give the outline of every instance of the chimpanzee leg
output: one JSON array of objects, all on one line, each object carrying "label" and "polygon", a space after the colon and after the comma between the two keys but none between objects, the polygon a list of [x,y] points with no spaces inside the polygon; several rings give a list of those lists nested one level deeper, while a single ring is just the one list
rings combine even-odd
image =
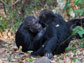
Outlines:
[{"label": "chimpanzee leg", "polygon": [[44,51],[44,47],[39,48],[37,51],[31,53],[32,56],[34,57],[39,56],[43,56],[44,52],[42,51]]},{"label": "chimpanzee leg", "polygon": [[53,57],[53,52],[56,48],[58,45],[58,43],[56,42],[58,42],[56,37],[51,38],[50,40],[48,40],[46,45],[44,45],[45,49],[44,47],[44,56],[48,56],[46,57],[51,58]]}]

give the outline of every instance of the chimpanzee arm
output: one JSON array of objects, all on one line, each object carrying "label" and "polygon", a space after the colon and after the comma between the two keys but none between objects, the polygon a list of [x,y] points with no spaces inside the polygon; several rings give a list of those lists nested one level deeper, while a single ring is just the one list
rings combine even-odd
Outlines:
[{"label": "chimpanzee arm", "polygon": [[46,31],[46,27],[40,31],[35,37],[33,40],[33,43],[35,43],[42,39],[42,38],[44,35]]}]

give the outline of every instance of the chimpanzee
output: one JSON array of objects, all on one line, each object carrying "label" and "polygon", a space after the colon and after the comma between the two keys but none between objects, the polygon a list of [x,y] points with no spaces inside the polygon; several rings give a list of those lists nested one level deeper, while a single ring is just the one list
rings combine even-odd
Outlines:
[{"label": "chimpanzee", "polygon": [[[81,19],[72,19],[67,22],[67,26],[69,26],[70,30],[73,30],[76,26],[80,26],[84,28],[84,18],[79,18]],[[80,39],[82,38],[77,34],[75,34],[74,37]]]},{"label": "chimpanzee", "polygon": [[81,26],[84,27],[84,18],[80,18],[82,19],[73,19],[68,21],[67,23],[71,30],[75,27],[77,26]]},{"label": "chimpanzee", "polygon": [[[33,16],[28,16],[24,21],[19,28],[16,33],[16,37],[15,38],[17,47],[20,48],[18,47],[22,46],[22,51],[25,52],[26,52],[30,50],[37,51],[37,49],[40,47],[40,43],[37,44],[35,43],[35,45],[38,47],[34,47],[34,43],[34,42],[38,42],[37,41],[41,40],[42,37],[46,29],[45,27],[43,30],[41,24],[38,23],[38,19],[37,19]],[[39,32],[39,33],[38,34],[38,32]]]},{"label": "chimpanzee", "polygon": [[42,26],[42,27],[46,27],[46,31],[42,39],[44,40],[40,41],[41,44],[42,42],[42,45],[37,51],[32,53],[33,56],[38,55],[43,55],[49,57],[47,58],[52,58],[54,53],[59,54],[64,52],[66,47],[67,47],[71,39],[70,34],[71,36],[71,31],[67,26],[67,24],[64,20],[61,15],[57,14],[55,14],[51,11],[46,9],[44,10],[42,10],[39,16],[39,21]]}]

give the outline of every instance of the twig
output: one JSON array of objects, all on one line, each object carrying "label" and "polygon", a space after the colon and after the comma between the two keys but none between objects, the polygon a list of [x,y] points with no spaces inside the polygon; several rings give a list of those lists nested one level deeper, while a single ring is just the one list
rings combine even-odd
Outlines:
[{"label": "twig", "polygon": [[11,5],[9,6],[11,7],[15,5],[20,1],[22,0],[18,0]]},{"label": "twig", "polygon": [[9,8],[9,6],[2,0],[1,1],[5,6]]},{"label": "twig", "polygon": [[10,5],[8,5],[2,0],[1,1],[5,6],[9,8],[10,7],[14,6],[15,5],[20,1],[22,0],[18,0],[12,4]]},{"label": "twig", "polygon": [[36,13],[35,11],[32,11],[34,17],[37,18]]}]

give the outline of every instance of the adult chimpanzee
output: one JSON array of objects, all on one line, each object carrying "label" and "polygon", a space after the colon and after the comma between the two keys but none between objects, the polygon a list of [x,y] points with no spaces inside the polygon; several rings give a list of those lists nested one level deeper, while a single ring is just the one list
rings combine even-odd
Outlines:
[{"label": "adult chimpanzee", "polygon": [[[44,28],[43,30],[41,24],[38,23],[38,19],[35,18],[34,16],[28,16],[21,25],[17,31],[16,33],[16,38],[15,39],[16,40],[16,45],[18,46],[19,49],[19,46],[22,46],[22,50],[23,52],[26,52],[30,50],[37,51],[37,49],[40,47],[40,44],[39,43],[37,44],[35,43],[36,47],[34,47],[34,42],[36,42],[38,41],[41,40],[42,36],[44,34],[44,31],[46,30],[46,28]],[[40,32],[39,31],[40,31]],[[39,33],[38,32],[39,32]],[[38,33],[38,34],[37,34]]]},{"label": "adult chimpanzee", "polygon": [[[68,21],[67,24],[72,31],[76,26],[80,26],[84,28],[84,18],[79,18],[81,19],[73,19]],[[82,38],[77,34],[73,35],[77,38]]]},{"label": "adult chimpanzee", "polygon": [[46,31],[43,38],[42,37],[43,40],[39,42],[43,44],[42,45],[37,51],[32,53],[32,55],[43,55],[49,57],[47,58],[52,58],[54,53],[54,52],[58,54],[62,53],[66,50],[65,49],[68,45],[71,39],[70,37],[71,33],[70,29],[68,28],[66,23],[62,17],[58,14],[54,14],[52,11],[48,10],[45,10],[41,11],[41,12],[39,16],[39,19],[40,23],[42,26],[43,27],[47,27],[46,30]]}]

